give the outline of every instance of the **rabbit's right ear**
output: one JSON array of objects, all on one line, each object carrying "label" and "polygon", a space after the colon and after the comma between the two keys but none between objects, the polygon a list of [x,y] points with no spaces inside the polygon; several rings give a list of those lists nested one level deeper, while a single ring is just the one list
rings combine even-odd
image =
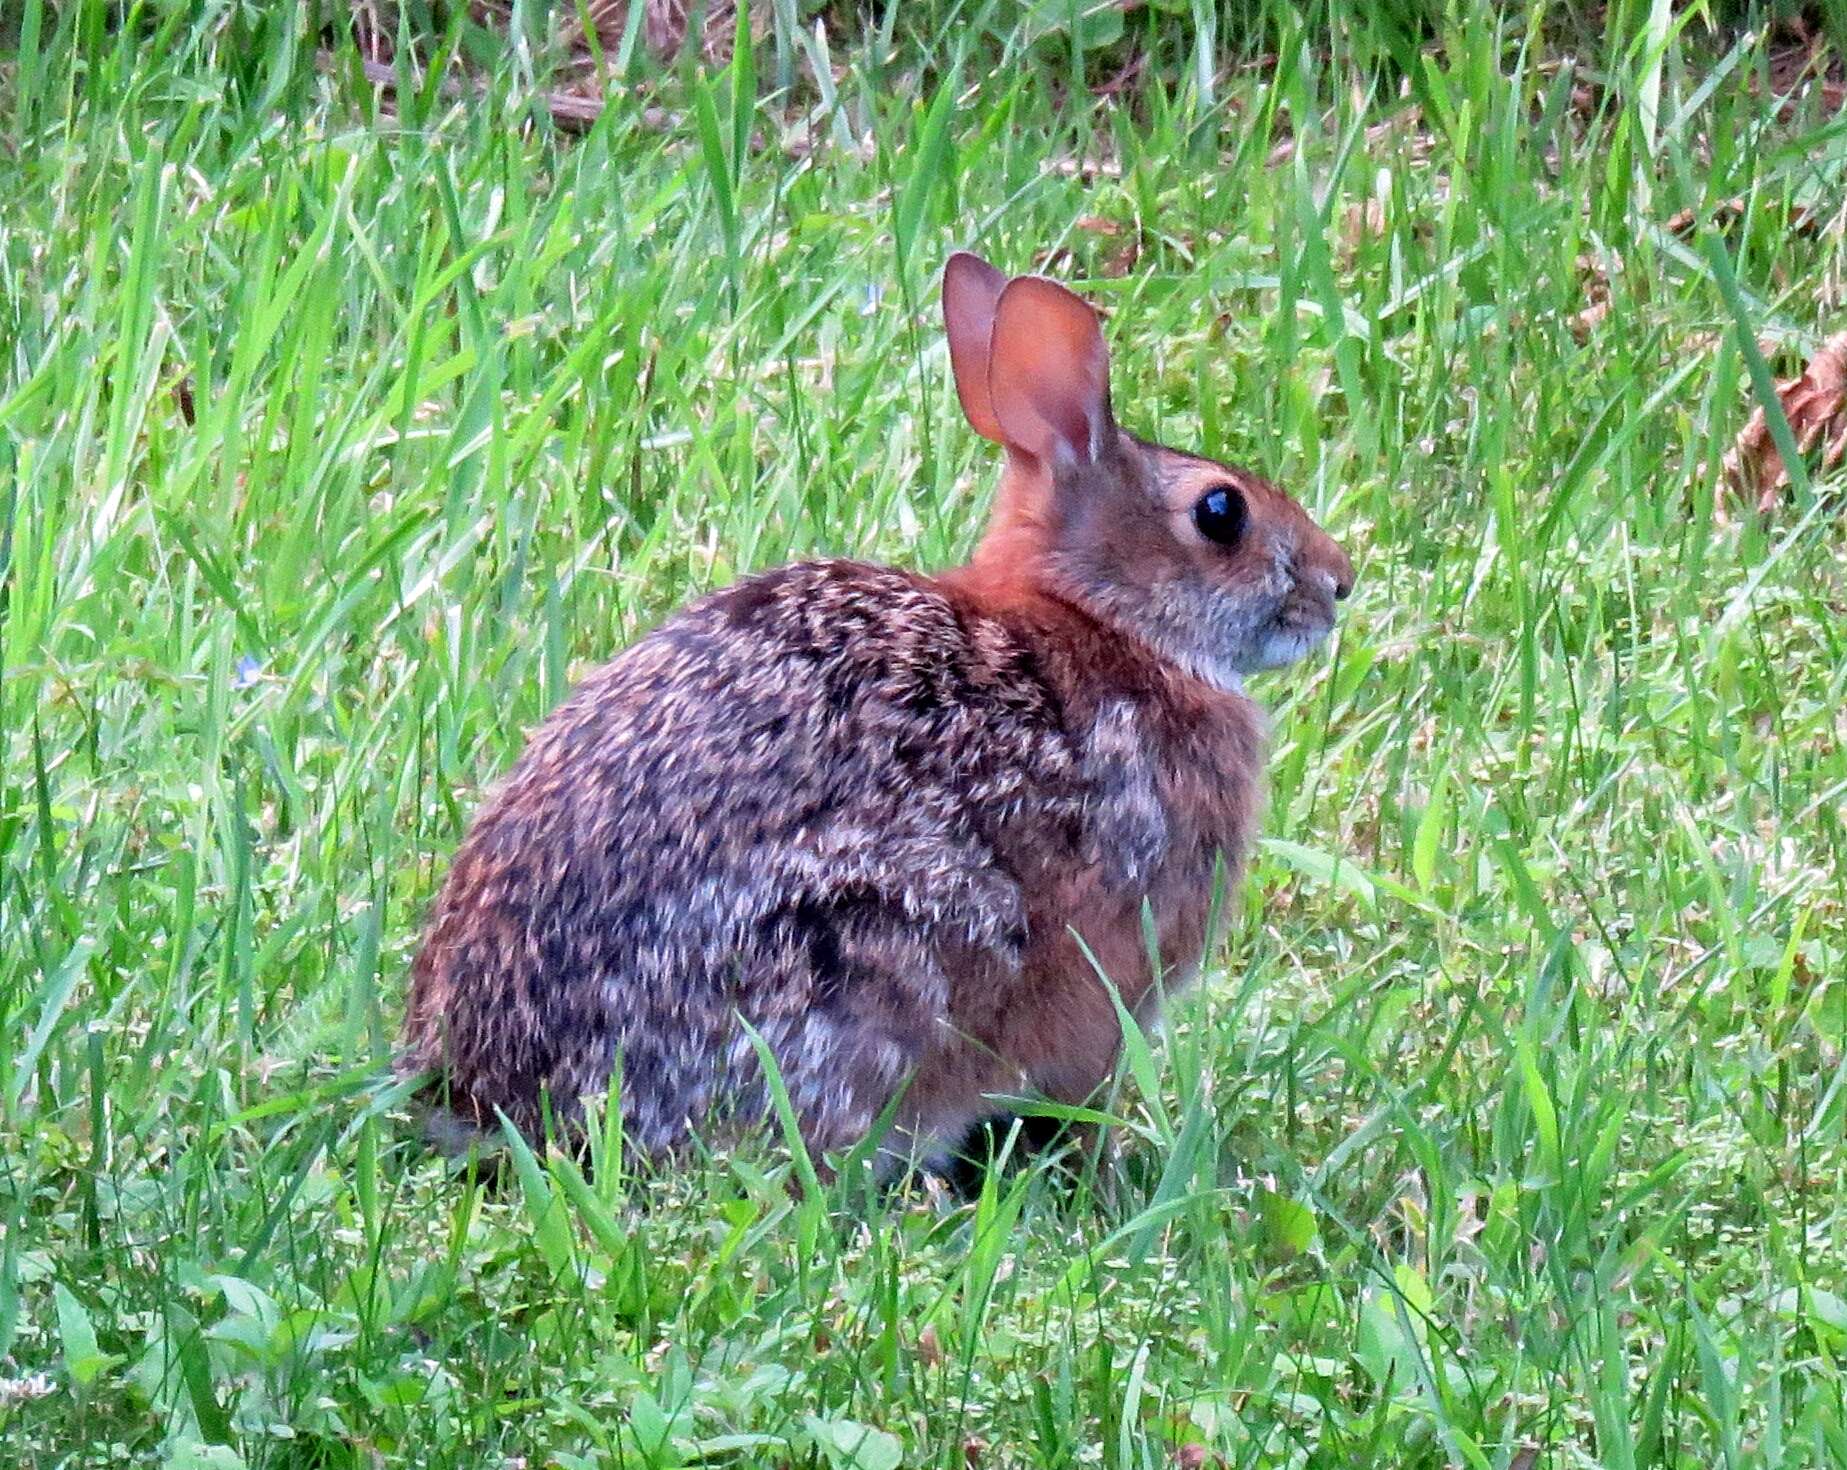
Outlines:
[{"label": "rabbit's right ear", "polygon": [[1006,445],[1041,462],[1096,463],[1115,434],[1108,385],[1108,354],[1096,312],[1072,291],[1048,279],[1021,275],[1007,284],[996,307],[990,350],[989,403]]},{"label": "rabbit's right ear", "polygon": [[982,259],[965,251],[952,254],[945,266],[943,281],[943,310],[953,373],[959,398],[971,426],[983,436],[997,442],[1006,442],[999,422],[995,414],[989,388],[989,370],[992,333],[997,306],[1009,278]]}]

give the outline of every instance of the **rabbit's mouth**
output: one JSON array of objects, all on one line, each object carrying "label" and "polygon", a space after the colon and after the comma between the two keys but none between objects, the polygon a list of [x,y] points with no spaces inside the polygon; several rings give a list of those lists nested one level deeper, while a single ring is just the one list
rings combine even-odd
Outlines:
[{"label": "rabbit's mouth", "polygon": [[1333,578],[1324,572],[1297,582],[1276,614],[1253,641],[1252,658],[1246,666],[1246,672],[1283,668],[1299,661],[1323,643],[1334,628],[1336,595]]}]

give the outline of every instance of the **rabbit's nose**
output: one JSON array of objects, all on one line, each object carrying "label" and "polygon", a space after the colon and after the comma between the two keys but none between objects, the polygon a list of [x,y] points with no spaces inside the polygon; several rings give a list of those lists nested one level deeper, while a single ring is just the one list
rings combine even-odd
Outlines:
[{"label": "rabbit's nose", "polygon": [[1351,593],[1355,580],[1354,568],[1349,558],[1341,547],[1330,538],[1322,537],[1321,569],[1330,581],[1334,598],[1338,601],[1344,601]]}]

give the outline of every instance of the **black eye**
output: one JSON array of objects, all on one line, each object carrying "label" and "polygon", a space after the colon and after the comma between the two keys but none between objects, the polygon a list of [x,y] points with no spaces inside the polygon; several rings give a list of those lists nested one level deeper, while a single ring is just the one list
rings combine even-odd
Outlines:
[{"label": "black eye", "polygon": [[1247,525],[1247,508],[1242,494],[1232,485],[1221,485],[1202,495],[1193,508],[1194,523],[1202,536],[1220,546],[1233,547],[1241,540]]}]

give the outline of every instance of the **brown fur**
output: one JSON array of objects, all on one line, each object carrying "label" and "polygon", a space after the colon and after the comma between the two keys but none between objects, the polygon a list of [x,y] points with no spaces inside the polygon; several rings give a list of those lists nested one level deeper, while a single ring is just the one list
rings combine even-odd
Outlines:
[{"label": "brown fur", "polygon": [[[753,577],[692,605],[589,677],[544,724],[463,840],[413,968],[402,1067],[439,1072],[449,1107],[464,1121],[492,1127],[495,1108],[536,1134],[543,1092],[567,1127],[621,1058],[627,1136],[653,1156],[764,1115],[766,1095],[740,1016],[770,1045],[811,1146],[828,1151],[858,1142],[900,1087],[902,1133],[932,1152],[954,1145],[1002,1092],[1082,1102],[1111,1074],[1121,1039],[1115,1005],[1084,945],[1133,1011],[1148,1016],[1158,993],[1141,922],[1148,904],[1168,990],[1198,964],[1217,861],[1238,872],[1259,811],[1264,719],[1241,691],[1240,672],[1297,658],[1325,634],[1353,576],[1345,557],[1289,498],[1250,474],[1146,443],[1114,428],[1094,314],[1048,281],[1018,290],[972,257],[956,257],[945,290],[958,385],[973,424],[1008,447],[1009,463],[988,532],[969,565],[932,577],[841,560],[795,565]],[[1190,519],[1199,496],[1227,484],[1243,496],[1249,529],[1235,548],[1209,543]]]}]

